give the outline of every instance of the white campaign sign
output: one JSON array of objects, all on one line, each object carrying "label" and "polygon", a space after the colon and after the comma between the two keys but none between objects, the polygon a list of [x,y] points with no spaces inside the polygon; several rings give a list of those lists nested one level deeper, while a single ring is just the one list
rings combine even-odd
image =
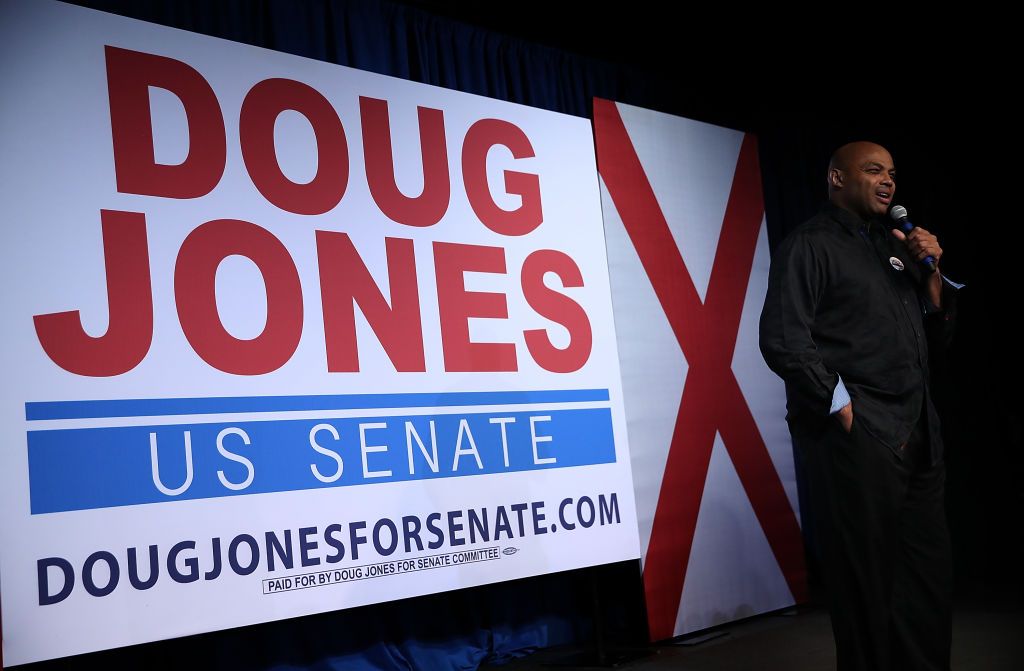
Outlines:
[{"label": "white campaign sign", "polygon": [[0,578],[4,663],[15,664],[639,557],[637,531],[591,129],[585,120],[368,73],[51,2],[1,0],[0,5],[0,113],[4,380],[0,397]]}]

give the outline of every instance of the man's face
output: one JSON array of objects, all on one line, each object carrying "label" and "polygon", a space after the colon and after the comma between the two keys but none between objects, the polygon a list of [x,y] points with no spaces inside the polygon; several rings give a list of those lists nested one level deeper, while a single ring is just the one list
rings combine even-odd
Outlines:
[{"label": "man's face", "polygon": [[839,204],[866,219],[880,215],[885,215],[892,201],[895,191],[895,168],[890,154],[882,147],[875,145],[866,145],[855,149],[845,167],[841,172],[842,186],[839,192]]}]

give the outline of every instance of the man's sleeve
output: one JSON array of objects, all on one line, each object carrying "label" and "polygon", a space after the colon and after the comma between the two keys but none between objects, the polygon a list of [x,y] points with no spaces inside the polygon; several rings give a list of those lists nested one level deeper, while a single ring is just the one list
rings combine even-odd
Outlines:
[{"label": "man's sleeve", "polygon": [[923,298],[924,326],[929,348],[931,355],[940,354],[948,348],[952,340],[956,318],[956,305],[957,291],[965,285],[956,283],[943,277],[941,297],[942,308],[935,307],[927,298]]},{"label": "man's sleeve", "polygon": [[839,381],[838,375],[825,367],[812,336],[815,316],[825,285],[825,272],[821,255],[806,236],[798,234],[784,241],[772,258],[767,295],[760,321],[760,349],[768,366],[786,382],[791,402],[795,400],[802,409],[815,416],[827,417],[830,413],[836,387]]}]

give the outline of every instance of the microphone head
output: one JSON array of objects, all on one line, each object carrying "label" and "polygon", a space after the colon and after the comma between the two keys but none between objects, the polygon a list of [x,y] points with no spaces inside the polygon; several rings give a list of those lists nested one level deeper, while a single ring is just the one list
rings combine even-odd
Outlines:
[{"label": "microphone head", "polygon": [[895,221],[899,221],[908,217],[908,211],[904,206],[900,205],[896,205],[891,208],[889,213],[890,217]]}]

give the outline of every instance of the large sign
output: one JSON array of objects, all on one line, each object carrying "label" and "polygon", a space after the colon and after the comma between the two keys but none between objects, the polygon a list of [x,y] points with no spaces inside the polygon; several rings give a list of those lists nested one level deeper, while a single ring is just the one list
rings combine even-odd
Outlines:
[{"label": "large sign", "polygon": [[791,605],[807,596],[792,449],[784,419],[785,397],[782,383],[766,366],[758,350],[758,320],[766,289],[769,258],[756,138],[746,133],[600,99],[595,100],[595,127],[615,309],[636,492],[648,620],[652,639],[663,639]]},{"label": "large sign", "polygon": [[4,380],[0,400],[0,575],[4,662],[19,663],[627,559],[639,553],[592,136],[585,120],[362,72],[55,3],[4,0],[0,6],[0,113]]}]

